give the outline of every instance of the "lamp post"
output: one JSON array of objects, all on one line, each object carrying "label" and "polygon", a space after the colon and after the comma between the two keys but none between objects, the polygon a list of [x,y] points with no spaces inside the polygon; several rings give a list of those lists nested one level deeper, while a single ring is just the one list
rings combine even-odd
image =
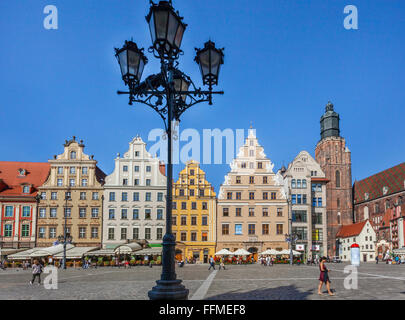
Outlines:
[{"label": "lamp post", "polygon": [[64,220],[64,228],[63,237],[62,235],[58,236],[58,241],[63,243],[63,269],[66,269],[66,246],[68,242],[71,243],[73,239],[71,235],[67,233],[67,216],[68,200],[72,200],[71,199],[70,189],[69,186],[65,194],[65,201]]},{"label": "lamp post", "polygon": [[163,121],[168,142],[167,169],[166,222],[166,233],[163,238],[162,267],[161,279],[157,281],[157,285],[148,294],[149,298],[154,300],[161,299],[187,299],[189,291],[181,284],[181,280],[176,278],[175,269],[175,239],[172,233],[172,140],[173,136],[172,121],[179,122],[182,114],[189,108],[198,103],[207,102],[212,106],[212,94],[223,94],[223,91],[212,91],[213,86],[218,84],[219,71],[224,59],[223,49],[218,49],[212,41],[206,42],[203,49],[196,49],[195,61],[199,66],[201,73],[203,84],[208,86],[208,90],[203,90],[195,85],[191,78],[178,69],[178,58],[184,52],[180,49],[183,36],[187,26],[179,15],[174,9],[171,1],[161,1],[157,4],[150,0],[150,10],[146,18],[150,31],[152,43],[148,51],[156,58],[160,60],[160,72],[149,76],[141,82],[143,70],[148,61],[143,48],[139,48],[133,41],[125,41],[124,47],[115,50],[121,71],[122,79],[129,90],[124,92],[120,90],[116,93],[129,95],[129,106],[135,102],[142,103],[150,107],[157,112]]},{"label": "lamp post", "polygon": [[285,234],[285,241],[289,243],[290,255],[290,265],[294,264],[293,263],[293,247],[294,243],[298,240],[298,235],[292,233],[292,212],[291,208],[292,204],[291,199],[291,191],[289,187],[288,190],[287,203],[288,205],[288,213],[289,227],[288,225],[289,233],[287,234]]}]

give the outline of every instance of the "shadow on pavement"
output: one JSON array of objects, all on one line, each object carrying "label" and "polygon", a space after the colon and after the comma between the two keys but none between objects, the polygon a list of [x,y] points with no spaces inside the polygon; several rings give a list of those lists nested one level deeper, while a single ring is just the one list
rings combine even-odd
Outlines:
[{"label": "shadow on pavement", "polygon": [[313,295],[313,290],[305,291],[304,292],[300,291],[293,284],[288,286],[282,286],[274,288],[260,289],[244,292],[237,292],[233,291],[213,296],[206,298],[206,300],[307,300],[309,295]]}]

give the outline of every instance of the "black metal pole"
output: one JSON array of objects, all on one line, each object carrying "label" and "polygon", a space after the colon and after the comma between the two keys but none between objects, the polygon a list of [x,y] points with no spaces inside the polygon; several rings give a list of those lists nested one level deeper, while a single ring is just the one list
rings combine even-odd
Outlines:
[{"label": "black metal pole", "polygon": [[[67,236],[66,232],[67,220],[67,215],[68,197],[68,190],[65,196],[65,202],[66,202],[65,206],[65,210],[64,215],[65,215],[64,224],[64,235],[63,252],[63,269],[66,269],[66,246]],[[70,188],[66,189],[69,190],[69,189]]]},{"label": "black metal pole", "polygon": [[189,291],[181,284],[182,280],[176,279],[175,266],[175,240],[172,231],[172,175],[173,171],[172,160],[172,129],[174,93],[173,90],[173,65],[169,61],[168,70],[167,97],[168,112],[167,119],[167,137],[168,141],[167,168],[166,222],[166,233],[163,239],[162,262],[162,269],[161,280],[156,281],[157,285],[148,292],[148,295],[151,300],[187,300]]}]

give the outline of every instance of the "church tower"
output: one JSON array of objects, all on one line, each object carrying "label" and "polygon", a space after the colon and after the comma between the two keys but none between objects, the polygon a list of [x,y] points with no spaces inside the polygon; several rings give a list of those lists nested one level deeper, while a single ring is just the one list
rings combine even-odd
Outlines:
[{"label": "church tower", "polygon": [[325,114],[320,118],[321,135],[321,139],[318,143],[315,150],[315,156],[316,160],[320,165],[326,176],[329,181],[326,185],[327,236],[328,244],[328,256],[339,256],[339,245],[336,241],[336,235],[341,226],[353,223],[352,192],[351,159],[351,153],[347,146],[344,138],[340,136],[339,120],[340,122],[339,114],[335,112],[333,104],[330,101],[326,106]]}]

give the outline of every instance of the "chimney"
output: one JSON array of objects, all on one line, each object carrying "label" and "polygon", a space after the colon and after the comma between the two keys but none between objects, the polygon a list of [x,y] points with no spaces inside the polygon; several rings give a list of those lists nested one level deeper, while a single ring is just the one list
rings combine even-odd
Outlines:
[{"label": "chimney", "polygon": [[159,162],[159,171],[165,176],[166,176],[165,169],[165,164],[163,162]]}]

